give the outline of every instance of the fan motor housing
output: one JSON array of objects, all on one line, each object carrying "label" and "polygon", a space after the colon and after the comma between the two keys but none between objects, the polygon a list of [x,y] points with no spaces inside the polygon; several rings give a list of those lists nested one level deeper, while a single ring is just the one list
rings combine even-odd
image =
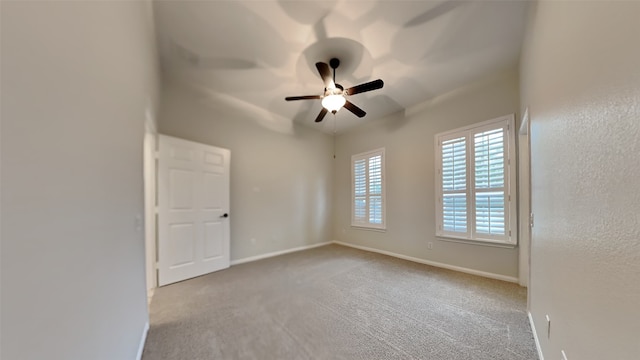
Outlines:
[{"label": "fan motor housing", "polygon": [[325,88],[325,91],[324,96],[330,95],[333,94],[346,94],[346,92],[344,92],[344,90],[343,86],[339,84],[335,84],[335,88],[333,89]]}]

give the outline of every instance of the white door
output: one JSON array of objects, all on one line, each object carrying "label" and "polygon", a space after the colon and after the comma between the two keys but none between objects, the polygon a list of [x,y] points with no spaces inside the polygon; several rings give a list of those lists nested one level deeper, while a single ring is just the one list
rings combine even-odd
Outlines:
[{"label": "white door", "polygon": [[158,185],[158,225],[159,229],[158,248],[159,285],[161,286],[227,268],[230,264],[229,201],[229,170],[230,154],[229,150],[167,136],[159,135]]}]

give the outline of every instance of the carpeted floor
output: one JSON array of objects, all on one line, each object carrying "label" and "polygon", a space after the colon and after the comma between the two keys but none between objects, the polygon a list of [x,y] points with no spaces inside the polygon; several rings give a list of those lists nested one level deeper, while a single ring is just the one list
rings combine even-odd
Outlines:
[{"label": "carpeted floor", "polygon": [[526,314],[526,290],[517,285],[432,267],[337,245],[322,247],[245,264],[190,280],[156,289],[151,305],[151,322],[142,360],[189,359],[435,359],[447,360],[484,359],[528,360],[538,358]]}]

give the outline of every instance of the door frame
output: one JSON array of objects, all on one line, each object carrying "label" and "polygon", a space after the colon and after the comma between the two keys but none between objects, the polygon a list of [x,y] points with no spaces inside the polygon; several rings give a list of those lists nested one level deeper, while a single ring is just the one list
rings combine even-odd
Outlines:
[{"label": "door frame", "polygon": [[145,124],[145,131],[143,143],[143,166],[144,188],[145,240],[145,262],[146,284],[148,301],[150,301],[154,291],[157,286],[157,269],[156,230],[156,194],[157,172],[157,131],[153,121],[149,121],[150,115],[148,115],[148,120]]},{"label": "door frame", "polygon": [[519,200],[519,284],[524,287],[529,287],[530,279],[530,260],[531,238],[530,216],[531,212],[531,185],[530,150],[530,131],[529,110],[526,108],[523,115],[518,135],[518,160]]}]

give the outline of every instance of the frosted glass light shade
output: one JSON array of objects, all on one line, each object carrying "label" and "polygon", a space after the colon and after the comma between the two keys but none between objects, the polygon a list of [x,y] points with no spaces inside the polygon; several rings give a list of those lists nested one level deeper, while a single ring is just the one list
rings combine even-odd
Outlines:
[{"label": "frosted glass light shade", "polygon": [[337,112],[345,103],[346,101],[345,97],[341,95],[337,95],[333,94],[335,95],[331,95],[325,96],[322,100],[322,106],[328,110],[329,111],[333,113]]}]

